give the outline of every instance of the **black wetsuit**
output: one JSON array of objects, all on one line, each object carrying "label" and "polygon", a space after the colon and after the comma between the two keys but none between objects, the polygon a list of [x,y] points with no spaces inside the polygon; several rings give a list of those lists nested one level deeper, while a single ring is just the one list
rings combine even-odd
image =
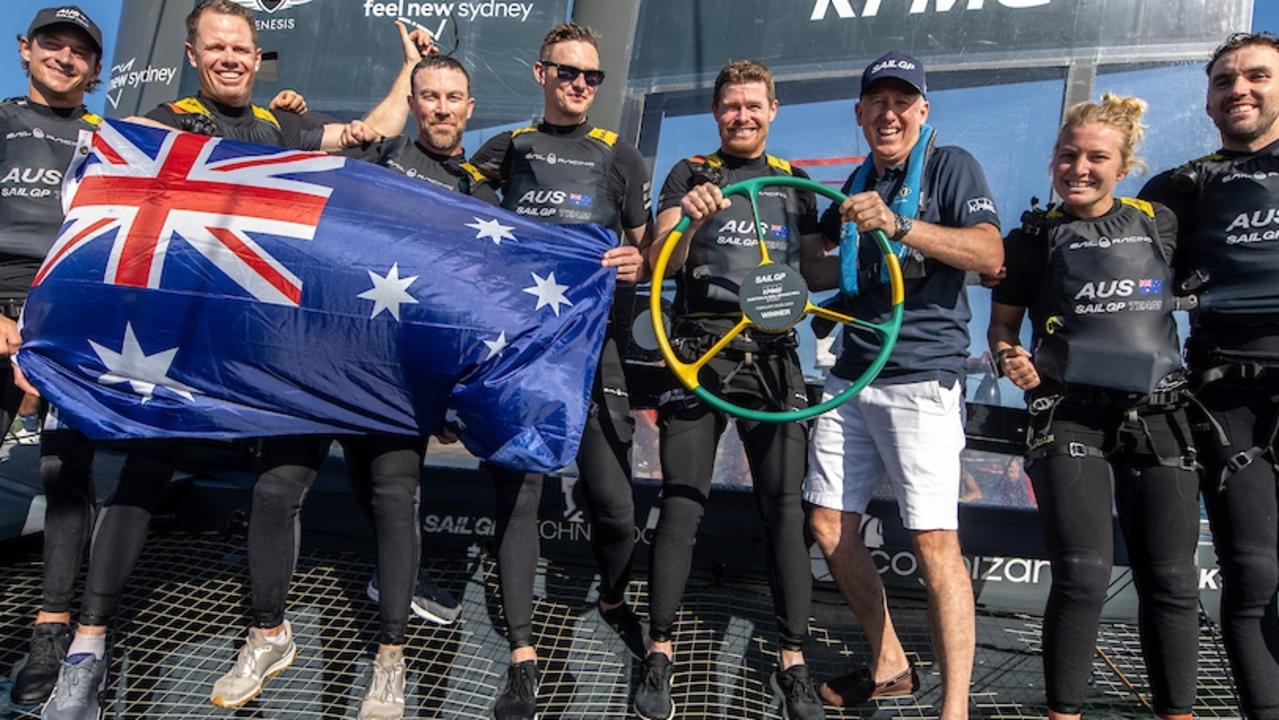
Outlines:
[{"label": "black wetsuit", "polygon": [[[1189,713],[1194,705],[1198,632],[1196,549],[1198,534],[1198,479],[1186,411],[1187,391],[1165,393],[1151,406],[1137,387],[1180,370],[1179,349],[1172,312],[1170,263],[1176,243],[1176,220],[1165,207],[1125,201],[1097,219],[1077,219],[1054,211],[1005,238],[1007,277],[992,293],[995,303],[1027,308],[1034,330],[1035,361],[1042,382],[1028,397],[1031,413],[1027,471],[1034,485],[1046,545],[1052,564],[1052,587],[1044,614],[1043,659],[1048,707],[1058,713],[1079,713],[1085,699],[1102,608],[1107,598],[1113,558],[1111,504],[1117,506],[1139,600],[1140,635],[1156,712],[1165,716]],[[1063,381],[1079,377],[1104,382],[1097,369],[1111,374],[1111,385],[1125,385],[1129,391]]]},{"label": "black wetsuit", "polygon": [[1200,297],[1200,308],[1193,313],[1187,356],[1204,414],[1195,418],[1196,438],[1204,466],[1203,491],[1223,582],[1221,615],[1227,651],[1247,717],[1268,720],[1279,718],[1279,625],[1275,601],[1279,583],[1279,502],[1276,497],[1275,433],[1279,422],[1279,259],[1279,141],[1252,154],[1222,150],[1155,177],[1144,188],[1141,195],[1168,205],[1177,214],[1180,227],[1178,272]]},{"label": "black wetsuit", "polygon": [[256,105],[232,107],[198,94],[193,96],[162,104],[146,113],[146,117],[177,129],[236,140],[302,150],[315,150],[320,148],[325,124],[308,116],[282,112],[277,113]]},{"label": "black wetsuit", "polygon": [[[418,567],[420,550],[420,526],[417,521],[420,496],[420,475],[426,440],[409,436],[376,435],[340,438],[353,487],[362,508],[371,508],[379,552],[379,593],[393,602],[380,603],[380,643],[397,645],[404,643],[408,604],[417,577],[403,570]],[[254,487],[254,521],[250,527],[249,548],[293,548],[293,552],[254,552],[250,565],[253,621],[256,627],[271,628],[283,623],[288,587],[300,541],[297,519],[306,495],[334,438],[325,436],[270,438],[264,444],[265,471]],[[343,154],[371,162],[431,184],[466,193],[497,205],[497,197],[490,184],[459,156],[443,156],[431,153],[420,145],[402,136],[347,150]]]},{"label": "black wetsuit", "polygon": [[[0,208],[4,229],[0,239],[0,296],[5,312],[15,319],[43,259],[53,243],[62,224],[61,184],[81,131],[94,131],[101,120],[81,107],[67,110],[55,109],[21,98],[0,103],[0,127],[6,140],[0,146]],[[94,447],[80,432],[58,428],[45,429],[41,441],[41,474],[46,500],[42,610],[56,614],[69,611],[85,548],[93,529],[93,517],[96,500],[91,471]],[[177,445],[163,441],[131,442],[116,493],[107,501],[104,520],[124,531],[110,539],[111,547],[140,548],[151,513],[171,475]],[[113,585],[122,581],[104,567],[102,572],[91,572],[86,582],[81,621],[94,625],[114,607]],[[5,380],[5,411],[2,420],[5,432],[21,397],[7,365],[2,370]],[[107,545],[94,545],[94,556]],[[127,566],[137,558],[133,550]]]},{"label": "black wetsuit", "polygon": [[[557,223],[595,222],[618,232],[645,226],[649,222],[648,171],[638,151],[609,131],[584,124],[565,128],[545,123],[493,136],[473,157],[471,162],[502,189],[502,206],[517,213]],[[601,600],[620,603],[629,580],[635,537],[634,499],[631,484],[630,448],[633,425],[617,342],[611,326],[601,351],[600,364],[591,393],[590,412],[576,459],[592,524],[592,546],[601,574]],[[497,503],[498,562],[509,644],[514,648],[530,645],[534,578],[540,550],[537,523],[543,477],[493,467]]]},{"label": "black wetsuit", "polygon": [[[658,408],[663,484],[661,512],[653,542],[650,569],[650,637],[655,641],[669,641],[688,578],[698,529],[710,493],[716,450],[731,417],[705,404],[672,379]],[[735,420],[751,470],[753,491],[764,529],[766,564],[783,650],[801,650],[808,635],[812,582],[804,536],[804,515],[801,496],[807,449],[805,424]],[[734,197],[733,206],[705,221],[691,241],[689,256],[678,274],[672,337],[685,362],[697,359],[740,318],[737,290],[749,270],[759,266],[761,257],[750,204]],[[708,390],[742,406],[774,411],[806,408],[807,399],[794,331],[776,335],[744,333],[709,363],[701,379]],[[774,187],[760,190],[759,215],[771,261],[799,269],[802,237],[818,233],[815,195],[788,188]],[[785,161],[765,155],[749,160],[716,154],[679,161],[667,176],[661,191],[658,212],[678,207],[685,194],[700,182],[711,181],[722,186],[759,176],[808,176]]]},{"label": "black wetsuit", "polygon": [[[416,579],[420,550],[418,511],[424,439],[411,436],[371,435],[341,438],[357,496],[371,507],[378,548],[379,643],[404,644],[409,607]],[[330,436],[270,437],[263,441],[262,472],[253,489],[248,548],[253,626],[274,627],[283,622],[289,586],[300,547],[300,511],[306,495],[334,439]],[[164,104],[147,114],[150,118],[183,129],[245,141],[308,150],[320,148],[324,129],[323,122],[289,113],[275,113],[257,106],[235,108],[198,96]]]},{"label": "black wetsuit", "polygon": [[436,153],[420,142],[405,136],[396,136],[379,142],[346,149],[342,154],[393,170],[411,178],[417,179],[434,186],[464,193],[494,205],[500,205],[500,200],[492,183],[471,164],[467,162],[464,155],[444,155]]},{"label": "black wetsuit", "polygon": [[[57,237],[63,218],[61,195],[63,176],[72,159],[79,132],[96,129],[100,119],[81,106],[68,109],[51,108],[21,97],[0,101],[0,126],[4,139],[0,146],[0,313],[16,321],[40,265]],[[23,394],[13,384],[8,359],[3,361],[3,399],[0,432],[7,432]]]}]

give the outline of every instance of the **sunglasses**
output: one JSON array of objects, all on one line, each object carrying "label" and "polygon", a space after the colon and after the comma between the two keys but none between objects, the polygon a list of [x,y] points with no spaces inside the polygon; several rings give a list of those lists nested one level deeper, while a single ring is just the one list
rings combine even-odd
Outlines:
[{"label": "sunglasses", "polygon": [[561,64],[545,60],[539,60],[542,65],[556,68],[556,77],[561,82],[574,82],[579,75],[584,75],[586,84],[591,87],[597,87],[602,84],[606,73],[602,70],[584,70],[574,66]]}]

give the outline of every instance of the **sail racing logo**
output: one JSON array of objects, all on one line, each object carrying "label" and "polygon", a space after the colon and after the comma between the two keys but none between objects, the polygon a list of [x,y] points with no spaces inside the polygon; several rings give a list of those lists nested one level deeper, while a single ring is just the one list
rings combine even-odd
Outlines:
[{"label": "sail racing logo", "polygon": [[[948,12],[957,7],[970,11],[980,10],[996,5],[1011,9],[1025,9],[1049,5],[1053,0],[911,0],[909,14],[916,15],[925,13],[932,7],[938,14]],[[840,20],[860,17],[870,18],[878,15],[884,0],[865,0],[860,3],[860,15],[855,9],[853,0],[815,0],[809,21],[820,21],[825,19],[832,9]]]}]

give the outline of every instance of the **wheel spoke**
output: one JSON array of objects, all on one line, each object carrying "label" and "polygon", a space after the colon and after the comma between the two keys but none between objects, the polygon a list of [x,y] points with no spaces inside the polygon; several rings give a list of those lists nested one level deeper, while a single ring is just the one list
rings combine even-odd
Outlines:
[{"label": "wheel spoke", "polygon": [[699,358],[687,366],[695,373],[707,364],[712,358],[728,346],[733,339],[750,325],[749,319],[743,316],[736,325],[712,345],[710,349]]},{"label": "wheel spoke", "polygon": [[891,327],[891,323],[883,324],[874,323],[835,311],[815,304],[809,303],[805,311],[811,314],[839,323],[849,325],[872,332],[882,339],[887,335]]}]

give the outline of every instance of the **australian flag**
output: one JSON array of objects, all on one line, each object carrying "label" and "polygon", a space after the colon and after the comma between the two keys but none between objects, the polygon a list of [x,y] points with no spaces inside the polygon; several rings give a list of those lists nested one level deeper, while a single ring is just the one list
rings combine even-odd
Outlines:
[{"label": "australian flag", "polygon": [[64,187],[65,225],[36,278],[25,309],[19,366],[71,426],[96,439],[163,437],[238,438],[274,435],[380,433],[426,435],[439,431],[447,411],[455,412],[462,440],[474,455],[520,470],[544,471],[566,466],[576,454],[613,291],[614,273],[599,262],[616,237],[601,227],[539,224],[481,202],[373,166],[319,153],[273,148],[107,121],[95,135],[85,133]]}]

